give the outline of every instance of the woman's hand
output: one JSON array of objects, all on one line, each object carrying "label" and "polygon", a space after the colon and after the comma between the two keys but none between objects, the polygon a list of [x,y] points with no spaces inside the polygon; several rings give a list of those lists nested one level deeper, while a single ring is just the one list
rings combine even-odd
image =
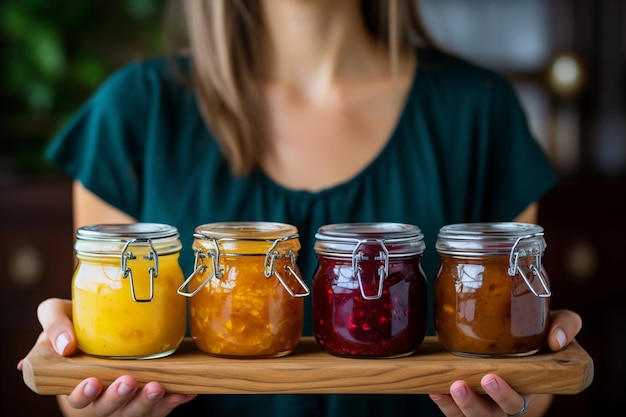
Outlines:
[{"label": "woman's hand", "polygon": [[[193,399],[196,395],[172,394],[166,394],[164,387],[159,382],[150,382],[141,387],[134,377],[127,375],[119,377],[105,390],[101,381],[93,377],[88,378],[80,382],[69,395],[60,399],[60,405],[66,415],[71,416],[86,416],[91,415],[100,417],[107,416],[125,415],[155,417],[166,416],[177,406]],[[57,353],[63,356],[69,356],[76,352],[77,344],[72,325],[72,308],[71,301],[53,298],[44,301],[39,305],[37,313],[44,332],[38,337],[37,344],[51,344]],[[19,362],[18,369],[22,369],[23,360]],[[91,406],[90,410],[79,410]]]},{"label": "woman's hand", "polygon": [[[481,385],[487,395],[480,395],[472,390],[465,381],[456,381],[450,385],[450,395],[431,394],[430,397],[447,417],[451,417],[518,416],[523,414],[524,417],[541,416],[549,409],[553,396],[546,394],[535,394],[521,395],[514,390],[501,378],[494,374],[486,374],[481,380]],[[582,327],[581,317],[575,312],[568,310],[551,311],[551,324],[547,342],[551,350],[557,351],[568,345],[576,336]]]}]

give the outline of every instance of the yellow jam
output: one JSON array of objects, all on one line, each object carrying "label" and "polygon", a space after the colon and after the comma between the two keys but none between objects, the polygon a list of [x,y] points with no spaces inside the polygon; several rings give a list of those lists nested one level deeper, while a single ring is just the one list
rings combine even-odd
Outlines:
[{"label": "yellow jam", "polygon": [[[152,297],[151,301],[134,301],[132,293],[130,276],[123,279],[119,257],[99,257],[78,255],[78,264],[74,274],[72,290],[74,328],[80,350],[88,354],[107,357],[126,358],[151,358],[165,356],[174,352],[180,344],[184,336],[186,323],[186,300],[176,292],[184,277],[178,262],[178,253],[158,256],[159,265],[158,276],[154,279]],[[143,258],[144,253],[135,249],[137,259],[127,264],[131,268],[136,300],[148,300],[151,294],[149,269],[154,263]]]}]

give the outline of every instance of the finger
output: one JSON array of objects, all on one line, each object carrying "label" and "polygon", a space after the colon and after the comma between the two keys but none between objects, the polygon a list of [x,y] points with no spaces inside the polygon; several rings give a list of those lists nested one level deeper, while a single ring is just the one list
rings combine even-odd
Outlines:
[{"label": "finger", "polygon": [[165,412],[161,412],[165,408],[160,403],[165,394],[165,390],[162,385],[156,382],[150,382],[143,387],[130,401],[126,402],[124,406],[124,415],[141,416],[148,415],[155,417],[168,414],[172,410],[170,409]]},{"label": "finger", "polygon": [[463,416],[474,417],[491,415],[491,412],[493,405],[483,399],[474,391],[473,391],[465,381],[455,381],[450,387],[450,393],[453,399]]},{"label": "finger", "polygon": [[92,403],[102,391],[102,383],[97,378],[88,378],[79,383],[70,394],[65,397],[66,401],[70,407],[77,409],[81,409]]},{"label": "finger", "polygon": [[166,394],[164,398],[162,398],[156,409],[155,413],[153,413],[153,417],[163,417],[168,415],[178,406],[188,402],[198,396],[194,394]]},{"label": "finger", "polygon": [[144,386],[142,390],[130,401],[124,407],[124,415],[149,415],[152,417],[163,417],[169,415],[174,408],[196,397],[196,395],[172,394],[166,394],[163,386],[156,382],[150,382]]},{"label": "finger", "polygon": [[197,394],[167,394],[162,401],[164,403],[171,409],[188,402],[192,400],[197,397]]},{"label": "finger", "polygon": [[525,398],[514,390],[500,377],[494,374],[486,374],[481,380],[481,385],[485,391],[506,414],[511,415],[517,414],[527,405],[526,401],[530,401],[531,396]]},{"label": "finger", "polygon": [[40,323],[46,336],[50,341],[57,352],[61,355],[67,356],[72,354],[76,351],[77,345],[74,335],[72,321],[72,305],[70,300],[65,300],[56,298],[52,298],[43,301],[38,307],[37,314]]},{"label": "finger", "polygon": [[578,314],[570,310],[557,310],[551,312],[551,328],[548,337],[548,345],[553,351],[557,351],[568,345],[576,336],[582,328],[582,319]]},{"label": "finger", "polygon": [[125,375],[118,378],[97,398],[93,402],[93,411],[99,416],[108,416],[116,412],[128,403],[134,396],[138,388],[138,382],[132,377],[128,375]]},{"label": "finger", "polygon": [[451,395],[434,394],[430,394],[429,396],[433,402],[437,405],[444,415],[448,417],[459,417],[463,416],[463,415],[456,403],[454,401]]}]

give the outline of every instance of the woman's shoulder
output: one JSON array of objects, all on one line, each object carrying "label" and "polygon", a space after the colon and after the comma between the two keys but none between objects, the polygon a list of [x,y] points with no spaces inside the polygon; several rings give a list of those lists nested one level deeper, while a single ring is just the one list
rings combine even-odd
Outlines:
[{"label": "woman's shoulder", "polygon": [[189,92],[188,77],[189,60],[187,56],[169,56],[145,58],[131,62],[114,70],[98,89],[95,96],[101,100],[122,100],[127,103],[138,104],[155,95],[161,96],[165,92],[176,93]]},{"label": "woman's shoulder", "polygon": [[113,71],[81,108],[77,113],[77,119],[88,120],[93,124],[116,126],[139,138],[146,138],[146,130],[158,124],[179,128],[186,124],[192,124],[194,118],[200,118],[195,97],[188,78],[188,58],[184,56],[167,56],[136,60]]},{"label": "woman's shoulder", "polygon": [[467,110],[467,106],[473,107],[478,106],[484,109],[492,108],[495,103],[516,103],[517,98],[513,84],[510,79],[498,71],[471,61],[464,57],[440,50],[428,49],[418,49],[418,69],[414,92],[416,96],[433,104],[439,104],[460,108],[462,112]]},{"label": "woman's shoulder", "polygon": [[491,79],[499,81],[505,80],[505,77],[500,72],[472,61],[468,58],[442,50],[430,48],[421,48],[417,50],[419,64],[418,69],[422,75],[436,77],[447,77],[451,79],[457,78],[461,80],[472,81],[478,79]]}]

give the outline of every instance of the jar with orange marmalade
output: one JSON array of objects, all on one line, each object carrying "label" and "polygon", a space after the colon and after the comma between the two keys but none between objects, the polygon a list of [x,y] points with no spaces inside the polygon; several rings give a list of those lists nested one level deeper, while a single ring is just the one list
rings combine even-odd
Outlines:
[{"label": "jar with orange marmalade", "polygon": [[199,350],[212,355],[223,357],[279,357],[291,353],[299,341],[303,328],[304,298],[310,291],[302,279],[296,262],[300,244],[296,227],[287,224],[268,222],[224,222],[200,225],[195,228],[193,247],[195,254],[194,271],[179,288],[177,292],[190,298],[190,333]]},{"label": "jar with orange marmalade", "polygon": [[427,281],[420,263],[425,246],[422,232],[417,226],[397,223],[347,223],[326,225],[319,228],[316,237],[315,249],[318,260],[318,267],[313,280],[313,332],[318,344],[331,354],[347,357],[376,358],[391,358],[411,355],[419,348],[425,336],[427,324]]},{"label": "jar with orange marmalade", "polygon": [[77,260],[72,282],[73,324],[79,349],[88,354],[103,357],[123,359],[145,359],[163,357],[171,354],[178,348],[184,337],[186,326],[186,299],[177,294],[177,288],[185,279],[178,261],[181,245],[177,228],[168,225],[149,223],[131,224],[107,224],[86,226],[77,229],[74,247]]},{"label": "jar with orange marmalade", "polygon": [[510,222],[493,223],[473,223],[448,225],[441,228],[436,245],[441,261],[441,266],[434,283],[436,332],[443,347],[453,353],[465,356],[524,356],[536,353],[544,344],[549,327],[550,291],[548,278],[542,264],[542,256],[546,247],[543,228],[534,224]]}]

